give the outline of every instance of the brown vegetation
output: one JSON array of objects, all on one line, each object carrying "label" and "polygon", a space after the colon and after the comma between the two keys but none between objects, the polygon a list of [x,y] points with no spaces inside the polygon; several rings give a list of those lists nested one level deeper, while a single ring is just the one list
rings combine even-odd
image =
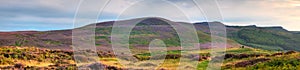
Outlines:
[{"label": "brown vegetation", "polygon": [[[63,50],[58,50],[42,49],[30,47],[18,47],[8,46],[6,47],[1,47],[0,50],[0,66],[1,64],[0,69],[35,69],[33,70],[40,69],[64,69],[72,70],[77,69],[74,59],[73,55],[73,51]],[[109,53],[99,52],[97,52],[100,57],[113,57],[113,55]],[[112,66],[104,65],[105,68],[109,68],[113,69],[114,67]],[[4,65],[6,66],[3,66]]]},{"label": "brown vegetation", "polygon": [[259,57],[264,55],[260,54],[225,54],[224,60],[225,59],[234,58],[235,59],[239,59],[251,57]]},{"label": "brown vegetation", "polygon": [[239,62],[234,65],[236,67],[245,67],[251,65],[253,65],[260,62],[264,62],[269,60],[271,59],[265,58],[259,58],[257,59],[251,60]]}]

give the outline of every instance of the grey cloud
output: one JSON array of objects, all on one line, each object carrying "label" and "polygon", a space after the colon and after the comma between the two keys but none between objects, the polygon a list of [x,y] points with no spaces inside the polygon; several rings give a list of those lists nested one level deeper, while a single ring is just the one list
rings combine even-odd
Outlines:
[{"label": "grey cloud", "polygon": [[[297,29],[300,25],[291,25],[293,24],[297,24],[296,20],[300,20],[300,8],[299,10],[300,5],[300,1],[298,0],[273,1],[266,0],[217,0],[219,4],[220,9],[226,22],[237,25],[242,24],[250,24],[254,23],[258,25],[281,25],[290,30],[300,30],[300,29]],[[62,22],[70,22],[65,24],[70,24],[71,20],[74,16],[79,0],[0,0],[0,22],[4,22],[4,19],[12,19],[17,18],[14,20],[5,20],[5,22],[14,21],[21,21],[20,17],[25,18],[27,17],[31,19],[32,22],[40,22],[52,20],[58,20]],[[162,17],[167,16],[174,16],[168,19],[175,20],[185,19],[185,16],[179,16],[177,11],[176,14],[167,7],[171,5],[164,5],[167,4],[159,0],[154,1],[152,0],[145,0],[145,2],[135,9],[130,9],[133,11],[126,14],[125,13],[123,18],[142,17],[149,13],[154,12],[158,13],[158,15]],[[118,15],[120,13],[127,7],[138,1],[143,1],[141,0],[112,0],[111,2],[103,12],[104,12],[102,16],[103,21],[115,19]],[[193,2],[193,0],[166,0],[171,2],[176,5],[180,6],[179,8],[185,11],[186,15],[190,16],[192,21],[201,21],[204,19],[201,12],[197,8]],[[86,10],[85,16],[78,17],[84,19],[89,19],[89,16],[94,15],[89,12],[97,12],[99,9],[94,9],[92,5],[98,4],[95,2],[89,5],[82,6],[82,10]],[[155,9],[158,11],[147,10],[152,7],[161,7],[161,9]],[[56,22],[52,22],[55,24],[63,24]],[[39,18],[39,21],[35,20]]]},{"label": "grey cloud", "polygon": [[[13,17],[21,15],[28,15],[42,17],[73,17],[76,7],[77,4],[75,0],[71,0],[63,2],[66,3],[60,6],[62,7],[57,6],[56,8],[54,5],[54,7],[41,4],[39,1],[35,0],[28,0],[27,2],[22,0],[16,0],[4,1],[2,0],[0,3],[0,9],[1,15],[4,15],[8,17]],[[51,4],[55,5],[56,3],[56,1],[52,2],[48,2]],[[64,7],[66,8],[62,9],[60,9]]]}]

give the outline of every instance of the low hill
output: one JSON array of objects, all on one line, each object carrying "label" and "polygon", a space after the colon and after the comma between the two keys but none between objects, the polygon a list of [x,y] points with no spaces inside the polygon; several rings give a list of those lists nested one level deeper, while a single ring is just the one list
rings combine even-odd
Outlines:
[{"label": "low hill", "polygon": [[[251,47],[264,49],[271,50],[295,50],[300,51],[298,44],[300,44],[300,39],[299,32],[294,32],[285,30],[281,27],[268,27],[246,26],[227,26],[227,39],[228,43],[227,47],[239,47],[243,45]],[[209,22],[194,23],[176,22],[161,18],[148,18],[140,22],[132,30],[131,35],[129,41],[131,47],[147,47],[150,42],[155,39],[160,39],[165,42],[167,47],[176,47],[180,46],[180,40],[176,32],[172,26],[165,22],[166,21],[172,22],[169,24],[176,24],[174,23],[182,24],[186,24],[195,26],[199,39],[200,46],[203,48],[207,48],[210,47],[210,39]],[[72,30],[58,30],[54,31],[36,31],[14,32],[0,32],[0,46],[34,46],[53,49],[71,49],[72,41]],[[111,48],[111,44],[110,40],[112,27],[115,21],[110,21],[106,22],[96,23],[95,36],[96,42],[96,46],[100,47],[104,47]],[[137,20],[136,19],[127,20],[119,21],[121,23],[127,21]],[[213,22],[218,23],[223,24],[220,22]],[[91,25],[86,25],[89,26]],[[80,27],[83,28],[85,27]]]}]

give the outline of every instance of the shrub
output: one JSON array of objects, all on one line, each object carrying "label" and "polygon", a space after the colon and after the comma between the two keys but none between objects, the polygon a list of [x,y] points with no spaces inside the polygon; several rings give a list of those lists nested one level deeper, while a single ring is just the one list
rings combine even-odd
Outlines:
[{"label": "shrub", "polygon": [[13,66],[16,68],[23,68],[25,65],[21,63],[18,63]]}]

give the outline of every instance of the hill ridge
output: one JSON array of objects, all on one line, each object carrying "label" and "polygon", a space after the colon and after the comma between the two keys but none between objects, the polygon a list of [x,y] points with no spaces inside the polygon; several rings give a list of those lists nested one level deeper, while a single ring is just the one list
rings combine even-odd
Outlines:
[{"label": "hill ridge", "polygon": [[[300,51],[297,45],[300,45],[300,37],[299,32],[293,32],[285,30],[283,27],[268,27],[246,26],[230,26],[226,25],[227,32],[227,38],[229,41],[229,46],[236,47],[241,46],[235,44],[240,44],[252,47],[265,49],[272,50],[291,50],[296,49],[294,50]],[[96,25],[96,46],[104,46],[111,47],[110,40],[110,33],[114,22],[119,22],[121,23],[125,21],[129,21],[141,19],[147,19],[142,21],[142,23],[137,24],[142,26],[136,26],[133,31],[130,43],[134,45],[131,46],[146,46],[149,40],[157,38],[162,39],[168,43],[167,46],[179,46],[178,42],[179,43],[176,32],[174,30],[170,25],[165,22],[167,21],[173,23],[188,23],[186,22],[177,22],[162,18],[150,17],[150,19],[144,18],[139,18],[127,20],[114,21],[110,21],[95,23],[89,25]],[[22,34],[22,32],[0,32],[0,46],[33,46],[51,48],[67,49],[71,49],[72,41],[72,28],[67,30],[42,31],[28,31],[27,34],[25,30]],[[199,42],[203,44],[209,44],[210,40],[210,35],[208,23],[211,22],[198,22],[196,23],[191,23],[191,25],[194,25],[197,31],[199,38]],[[216,23],[224,24],[220,22],[213,22]],[[151,26],[153,25],[160,25],[158,26]],[[80,28],[87,27],[84,26]],[[210,47],[209,46],[204,47]]]}]

